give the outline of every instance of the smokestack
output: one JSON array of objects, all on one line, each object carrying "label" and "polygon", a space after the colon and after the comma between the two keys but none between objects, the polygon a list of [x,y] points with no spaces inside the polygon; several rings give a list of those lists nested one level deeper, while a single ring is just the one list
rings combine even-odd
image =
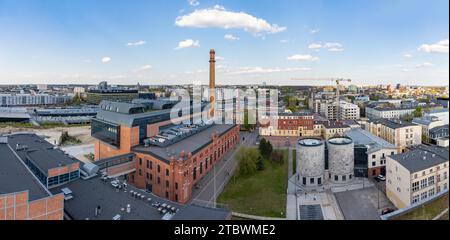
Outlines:
[{"label": "smokestack", "polygon": [[215,51],[216,50],[212,49],[210,51],[210,62],[209,60],[210,66],[210,77],[209,82],[210,94],[210,102],[211,108],[210,117],[214,117],[215,115],[215,99],[216,101],[215,92],[215,62],[216,64],[215,55]]}]

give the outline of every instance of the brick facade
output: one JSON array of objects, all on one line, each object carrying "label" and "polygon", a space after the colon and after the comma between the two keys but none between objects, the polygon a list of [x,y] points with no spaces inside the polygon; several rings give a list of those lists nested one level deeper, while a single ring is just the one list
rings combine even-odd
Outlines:
[{"label": "brick facade", "polygon": [[0,195],[0,220],[63,220],[64,216],[64,198],[62,194],[55,195],[29,202],[28,195],[28,190],[23,192],[12,193]]}]

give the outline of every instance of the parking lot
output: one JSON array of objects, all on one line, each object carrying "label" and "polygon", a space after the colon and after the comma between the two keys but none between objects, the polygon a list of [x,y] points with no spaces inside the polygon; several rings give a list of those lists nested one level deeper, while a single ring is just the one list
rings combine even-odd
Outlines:
[{"label": "parking lot", "polygon": [[394,208],[393,204],[388,200],[386,196],[383,192],[379,190],[377,186],[371,187],[357,190],[347,191],[336,193],[335,192],[335,196],[342,211],[346,220],[380,220],[380,214],[383,209],[390,208]]}]

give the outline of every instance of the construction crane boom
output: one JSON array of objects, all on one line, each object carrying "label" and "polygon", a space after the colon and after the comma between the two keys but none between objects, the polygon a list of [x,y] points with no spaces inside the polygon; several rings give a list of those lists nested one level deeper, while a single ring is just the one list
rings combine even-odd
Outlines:
[{"label": "construction crane boom", "polygon": [[340,95],[340,90],[341,82],[352,82],[352,80],[351,79],[337,78],[293,78],[290,80],[303,81],[331,81],[336,82],[337,86],[336,91],[337,112],[337,119],[338,121],[341,120],[341,116]]}]

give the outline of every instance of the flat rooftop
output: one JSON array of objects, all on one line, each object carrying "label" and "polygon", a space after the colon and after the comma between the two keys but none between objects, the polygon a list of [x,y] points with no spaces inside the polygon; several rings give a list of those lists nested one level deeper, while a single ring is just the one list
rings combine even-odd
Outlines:
[{"label": "flat rooftop", "polygon": [[[69,165],[80,161],[68,155],[63,151],[59,149],[55,149],[53,145],[35,134],[22,133],[24,134],[14,134],[8,136],[8,143],[13,150],[24,160],[28,157],[44,174],[50,169]],[[26,146],[26,149],[16,150],[17,143],[19,145],[20,149]]]},{"label": "flat rooftop", "polygon": [[402,128],[407,127],[413,126],[417,126],[417,124],[411,123],[406,121],[396,120],[398,119],[393,120],[387,119],[376,119],[378,120],[369,121],[369,122],[377,124],[381,124],[392,129]]},{"label": "flat rooftop", "polygon": [[29,200],[31,201],[43,198],[50,196],[50,195],[40,183],[26,167],[16,156],[7,144],[3,143],[0,143],[0,195],[5,194],[17,192],[28,191],[29,193]]},{"label": "flat rooftop", "polygon": [[367,148],[368,153],[370,153],[378,151],[382,149],[396,149],[395,145],[392,144],[381,138],[376,136],[365,130],[357,128],[353,128],[346,132],[346,136],[350,138],[354,141],[355,145],[365,145],[368,149]]},{"label": "flat rooftop", "polygon": [[212,134],[215,133],[220,136],[226,133],[236,125],[214,125],[194,135],[188,137],[167,147],[160,147],[154,146],[146,147],[141,145],[133,148],[133,152],[134,151],[142,153],[149,154],[165,162],[169,163],[171,156],[175,156],[177,160],[183,150],[186,154],[190,153],[194,154],[205,146],[212,142]]},{"label": "flat rooftop", "polygon": [[412,173],[424,170],[432,167],[449,161],[449,152],[448,148],[434,147],[423,145],[421,145],[405,153],[394,155],[390,157],[396,161],[407,169]]},{"label": "flat rooftop", "polygon": [[[121,220],[161,220],[164,216],[154,207],[151,204],[156,202],[165,203],[180,210],[171,219],[184,219],[207,220],[225,219],[230,213],[229,211],[220,209],[202,208],[192,205],[183,205],[160,198],[150,193],[137,189],[129,184],[126,189],[118,190],[111,185],[111,180],[104,181],[99,177],[95,177],[86,181],[81,179],[51,190],[55,194],[61,193],[63,188],[67,188],[71,190],[73,199],[65,201],[65,211],[73,220],[112,220],[116,215],[121,214]],[[131,196],[131,191],[135,191],[144,196],[144,201]],[[96,217],[95,210],[99,205],[101,208],[101,214]],[[131,207],[131,212],[126,214],[126,208],[129,203]],[[149,197],[153,200],[151,202],[147,201]]]}]

